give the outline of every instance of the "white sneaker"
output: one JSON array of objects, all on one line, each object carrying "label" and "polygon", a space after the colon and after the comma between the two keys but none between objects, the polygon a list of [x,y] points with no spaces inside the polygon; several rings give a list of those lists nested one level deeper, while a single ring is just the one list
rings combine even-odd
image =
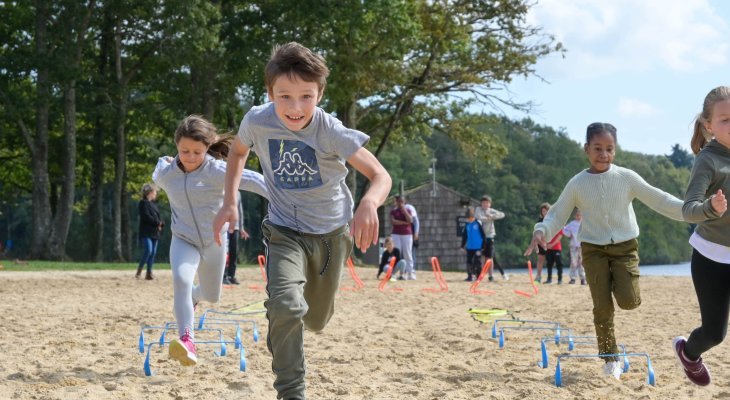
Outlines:
[{"label": "white sneaker", "polygon": [[506,274],[505,273],[502,277],[504,281],[508,281],[509,280],[509,276]]},{"label": "white sneaker", "polygon": [[603,373],[607,376],[613,376],[615,379],[620,380],[620,377],[623,371],[622,363],[619,361],[611,361],[605,363],[603,369]]},{"label": "white sneaker", "polygon": [[410,272],[412,273],[409,273],[406,279],[409,280],[416,280],[416,276],[415,272]]}]

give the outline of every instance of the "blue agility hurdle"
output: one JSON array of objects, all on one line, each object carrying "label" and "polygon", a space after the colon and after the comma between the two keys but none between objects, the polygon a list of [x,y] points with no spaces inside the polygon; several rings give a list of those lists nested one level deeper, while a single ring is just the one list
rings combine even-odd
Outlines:
[{"label": "blue agility hurdle", "polygon": [[[560,340],[561,330],[559,324],[555,323],[558,325],[551,327],[539,326],[535,327],[531,326],[517,326],[503,327],[499,329],[499,347],[500,349],[504,348],[505,344],[505,331],[509,330],[522,331],[544,331],[546,330],[555,332],[555,336],[552,337],[556,344],[558,344]],[[569,335],[573,332],[569,329],[566,329]]]},{"label": "blue agility hurdle", "polygon": [[[596,344],[597,340],[596,336],[570,336],[560,338],[560,343],[568,343],[568,351],[574,350],[576,344]],[[548,368],[548,355],[546,342],[552,342],[554,338],[551,336],[541,338],[541,359],[536,363],[543,368]],[[629,371],[630,365],[628,357],[623,357],[623,372],[625,373]],[[622,353],[626,353],[625,344],[619,344],[618,347],[621,347]]]},{"label": "blue agility hurdle", "polygon": [[[150,356],[151,348],[154,346],[159,346],[161,347],[170,342],[168,341],[161,344],[158,342],[152,342],[147,345],[147,352],[143,367],[146,376],[152,376],[153,372],[151,368]],[[226,344],[231,344],[235,342],[231,341],[196,341],[195,345],[208,344],[214,344],[222,346],[220,351],[214,351],[214,354],[218,356],[226,356]],[[244,346],[240,346],[239,351],[239,369],[241,372],[245,372],[247,363],[246,363]]]},{"label": "blue agility hurdle", "polygon": [[493,321],[491,334],[492,338],[497,338],[498,326],[501,323],[514,323],[536,325],[550,325],[556,327],[552,330],[556,330],[556,337],[560,337],[560,323],[552,321],[536,320],[507,319],[497,319]]},{"label": "blue agility hurdle", "polygon": [[203,328],[205,324],[206,319],[213,321],[234,321],[241,324],[246,324],[250,323],[252,325],[253,337],[254,341],[258,343],[259,336],[259,332],[257,326],[257,321],[250,319],[228,318],[207,318],[208,313],[212,314],[228,316],[238,316],[251,315],[252,312],[243,313],[229,312],[218,311],[213,309],[208,309],[201,315],[198,324],[198,329]]},{"label": "blue agility hurdle", "polygon": [[[145,325],[140,329],[139,340],[139,352],[144,354],[145,342],[144,330],[149,330],[158,329],[162,330],[158,343],[162,346],[166,341],[166,335],[169,329],[177,329],[177,324],[174,322],[166,322],[164,326],[153,326]],[[215,322],[211,325],[236,325],[235,345],[235,349],[237,349],[242,345],[241,338],[241,330],[239,325],[234,322]],[[222,332],[222,329],[196,328],[195,331],[216,330]],[[254,339],[256,342],[258,337],[257,332],[255,332]]]},{"label": "blue agility hurdle", "polygon": [[622,357],[626,358],[629,357],[645,357],[647,361],[647,383],[655,387],[655,375],[650,357],[647,353],[623,353],[613,354],[562,354],[558,356],[555,373],[555,384],[558,388],[562,386],[562,382],[561,359],[568,358],[596,358],[609,356]]}]

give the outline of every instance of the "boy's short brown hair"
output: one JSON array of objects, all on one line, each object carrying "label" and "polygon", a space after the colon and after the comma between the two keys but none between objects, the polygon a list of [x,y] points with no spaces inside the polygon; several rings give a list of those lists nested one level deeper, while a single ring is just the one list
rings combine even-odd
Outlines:
[{"label": "boy's short brown hair", "polygon": [[265,68],[265,83],[267,90],[271,90],[277,78],[283,75],[287,75],[291,79],[301,79],[307,82],[317,82],[319,89],[319,94],[323,93],[326,83],[326,79],[329,74],[329,70],[324,59],[319,55],[313,52],[308,48],[296,42],[290,42],[283,45],[276,45],[273,49],[269,60]]}]

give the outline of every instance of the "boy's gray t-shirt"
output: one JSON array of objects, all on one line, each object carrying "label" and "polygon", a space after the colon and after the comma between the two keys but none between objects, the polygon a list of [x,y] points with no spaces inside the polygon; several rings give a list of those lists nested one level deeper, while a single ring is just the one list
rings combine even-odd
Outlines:
[{"label": "boy's gray t-shirt", "polygon": [[348,223],[353,218],[353,198],[344,180],[347,174],[346,160],[369,141],[369,137],[362,132],[345,127],[339,120],[317,107],[309,125],[301,131],[294,132],[285,127],[276,114],[274,104],[269,103],[253,108],[245,115],[239,127],[238,136],[242,143],[251,148],[258,155],[269,194],[269,220],[274,224],[291,228],[301,232],[321,234],[330,232]]}]

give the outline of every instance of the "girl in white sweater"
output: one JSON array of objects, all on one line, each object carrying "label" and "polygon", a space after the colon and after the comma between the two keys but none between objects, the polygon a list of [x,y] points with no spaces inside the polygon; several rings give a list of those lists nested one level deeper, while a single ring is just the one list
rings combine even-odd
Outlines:
[{"label": "girl in white sweater", "polygon": [[599,353],[605,361],[604,373],[619,379],[622,371],[614,332],[614,297],[619,307],[627,310],[637,308],[641,303],[639,287],[638,225],[631,202],[636,198],[663,215],[681,222],[683,201],[650,185],[634,171],[612,164],[616,148],[616,127],[607,123],[592,123],[587,128],[585,149],[591,167],[574,176],[566,185],[558,199],[550,209],[542,222],[536,224],[531,242],[525,253],[527,257],[540,245],[544,247],[547,238],[553,237],[564,225],[575,207],[579,208],[583,215],[579,236],[582,247],[583,263],[594,306],[593,310]]}]

